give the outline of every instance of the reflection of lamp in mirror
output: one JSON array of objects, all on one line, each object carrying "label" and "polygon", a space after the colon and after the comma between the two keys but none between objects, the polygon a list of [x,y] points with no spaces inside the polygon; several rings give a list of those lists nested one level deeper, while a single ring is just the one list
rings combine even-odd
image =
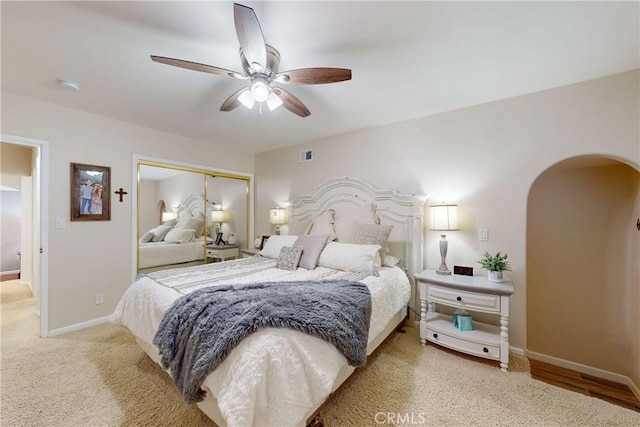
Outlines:
[{"label": "reflection of lamp in mirror", "polygon": [[280,225],[285,224],[286,222],[286,210],[282,208],[274,208],[270,210],[269,220],[270,224],[276,225],[276,235],[280,235]]},{"label": "reflection of lamp in mirror", "polygon": [[224,221],[225,217],[225,212],[222,210],[213,210],[211,213],[211,219],[213,223],[216,223],[216,233],[220,233],[221,231],[221,225]]},{"label": "reflection of lamp in mirror", "polygon": [[162,222],[164,223],[171,220],[176,219],[177,215],[175,212],[162,212]]},{"label": "reflection of lamp in mirror", "polygon": [[[430,216],[429,229],[437,231],[449,231],[458,230],[457,211],[457,205],[449,205],[443,204],[441,205],[434,205],[430,206]],[[436,273],[444,275],[449,275],[451,274],[446,265],[447,245],[446,234],[442,233],[439,243],[441,258],[441,264]]]}]

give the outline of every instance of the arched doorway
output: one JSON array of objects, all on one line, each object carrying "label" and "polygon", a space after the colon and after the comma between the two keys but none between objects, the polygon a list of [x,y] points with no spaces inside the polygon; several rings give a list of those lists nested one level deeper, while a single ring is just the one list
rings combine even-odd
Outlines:
[{"label": "arched doorway", "polygon": [[527,211],[527,349],[529,357],[615,381],[626,383],[630,377],[636,384],[640,384],[640,232],[635,226],[640,210],[640,172],[620,161],[598,156],[582,156],[563,161],[549,168],[537,178],[530,190]]}]

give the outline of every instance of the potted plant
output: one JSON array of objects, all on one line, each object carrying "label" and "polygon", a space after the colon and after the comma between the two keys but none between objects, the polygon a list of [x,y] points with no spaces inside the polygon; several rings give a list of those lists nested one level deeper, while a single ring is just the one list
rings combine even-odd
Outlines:
[{"label": "potted plant", "polygon": [[477,261],[481,266],[481,267],[489,271],[488,280],[494,282],[503,282],[503,271],[510,271],[510,266],[508,260],[507,262],[508,254],[499,252],[493,256],[486,251],[481,259]]}]

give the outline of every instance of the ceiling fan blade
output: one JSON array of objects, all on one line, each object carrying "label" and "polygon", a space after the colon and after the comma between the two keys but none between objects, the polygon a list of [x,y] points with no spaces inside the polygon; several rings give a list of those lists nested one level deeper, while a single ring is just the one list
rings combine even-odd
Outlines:
[{"label": "ceiling fan blade", "polygon": [[222,75],[238,78],[249,78],[234,71],[199,63],[183,60],[152,55],[151,54],[151,59],[156,62],[191,70],[199,71],[207,73]]},{"label": "ceiling fan blade", "polygon": [[253,9],[236,3],[234,5],[234,18],[237,36],[244,56],[250,65],[257,64],[264,70],[266,66],[267,59],[267,55],[265,43],[261,28],[256,15]]},{"label": "ceiling fan blade", "polygon": [[308,116],[311,114],[307,107],[299,100],[295,96],[288,92],[278,87],[274,87],[273,90],[280,98],[283,102],[284,107],[295,114],[303,118]]},{"label": "ceiling fan blade", "polygon": [[280,82],[286,83],[307,85],[314,84],[322,84],[339,82],[349,80],[352,78],[352,73],[350,69],[338,68],[325,68],[306,68],[287,71],[278,73],[274,80]]},{"label": "ceiling fan blade", "polygon": [[220,111],[230,111],[236,108],[241,105],[239,98],[243,93],[250,90],[250,87],[244,87],[239,90],[233,94],[228,98],[227,98],[221,106]]}]

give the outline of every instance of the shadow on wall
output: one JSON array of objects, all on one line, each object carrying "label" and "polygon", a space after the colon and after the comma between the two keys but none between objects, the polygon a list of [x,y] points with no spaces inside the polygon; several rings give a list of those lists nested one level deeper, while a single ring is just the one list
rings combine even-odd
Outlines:
[{"label": "shadow on wall", "polygon": [[640,211],[640,172],[620,161],[594,156],[584,156],[560,162],[543,172],[532,185],[529,195],[527,218],[527,350],[533,354],[539,354],[629,377],[638,383],[640,376],[640,335],[636,332],[640,327],[640,265],[639,232],[636,228],[636,221]]}]

